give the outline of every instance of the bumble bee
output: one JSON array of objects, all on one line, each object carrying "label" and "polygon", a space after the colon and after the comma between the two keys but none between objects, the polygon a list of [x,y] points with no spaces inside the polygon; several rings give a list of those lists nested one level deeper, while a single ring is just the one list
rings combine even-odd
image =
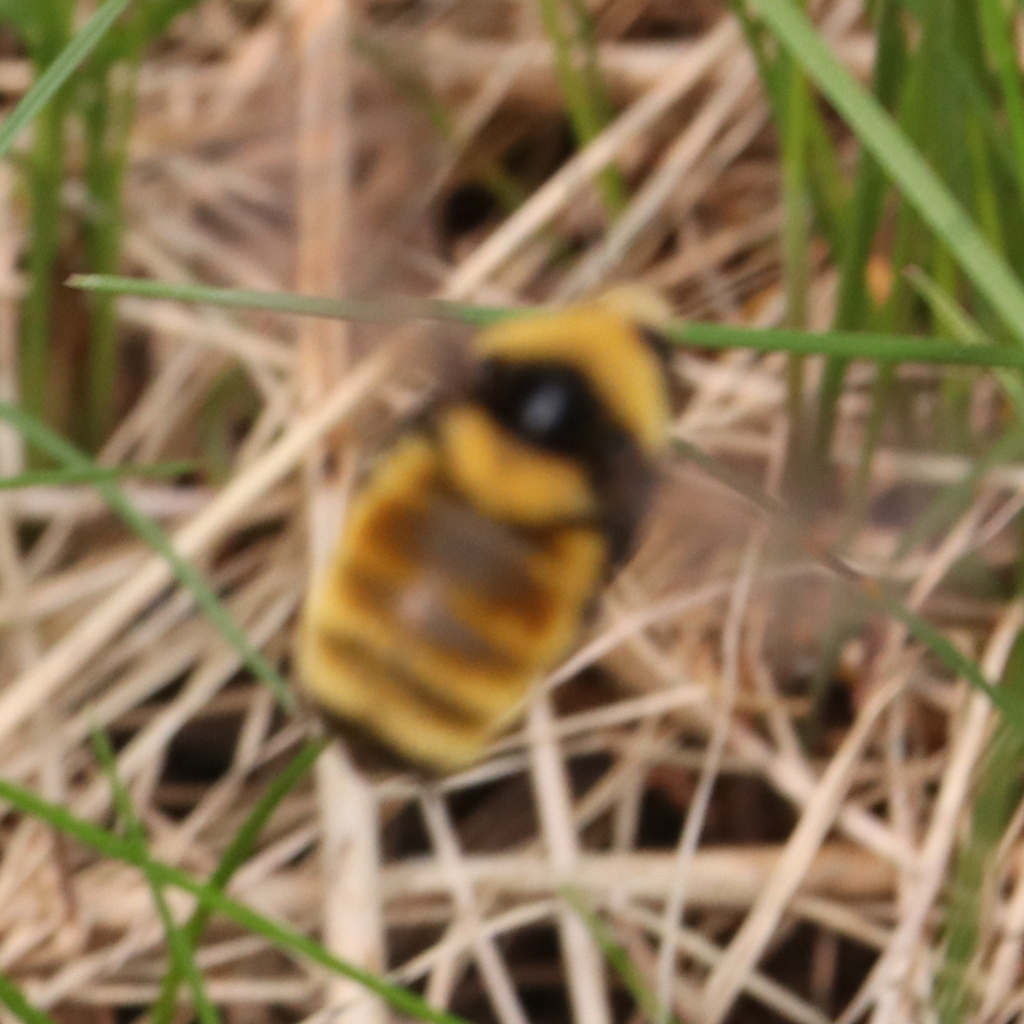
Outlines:
[{"label": "bumble bee", "polygon": [[480,331],[471,347],[472,367],[465,389],[433,406],[384,453],[354,496],[332,558],[308,595],[299,626],[297,665],[303,688],[330,721],[397,761],[438,775],[462,768],[483,757],[492,741],[520,715],[531,686],[571,648],[605,579],[629,554],[653,484],[655,459],[666,441],[669,405],[664,366],[649,322],[662,316],[646,295],[629,292],[557,312],[527,314]]}]

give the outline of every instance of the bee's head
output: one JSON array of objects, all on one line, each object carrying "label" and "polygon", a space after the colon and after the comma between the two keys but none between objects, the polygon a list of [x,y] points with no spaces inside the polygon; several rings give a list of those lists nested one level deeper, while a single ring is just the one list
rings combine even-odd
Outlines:
[{"label": "bee's head", "polygon": [[616,292],[594,304],[507,321],[481,333],[474,344],[481,364],[473,395],[501,424],[526,441],[553,452],[582,456],[595,444],[605,444],[609,431],[625,434],[649,455],[665,444],[670,410],[662,357],[649,342],[651,316],[635,316],[624,306],[623,294]]},{"label": "bee's head", "polygon": [[575,369],[560,363],[506,361],[493,356],[481,362],[472,391],[472,398],[486,408],[496,421],[522,441],[551,453],[581,457],[607,429],[602,408],[585,378]]},{"label": "bee's head", "polygon": [[[651,462],[667,439],[669,404],[663,361],[647,339],[644,327],[614,304],[601,302],[553,313],[545,312],[510,320],[479,333],[473,345],[477,371],[464,400],[445,407],[438,423],[441,446],[453,484],[478,507],[497,517],[521,523],[541,524],[571,518],[605,518],[613,531],[628,540],[649,487]],[[612,514],[628,505],[628,514]],[[627,502],[623,496],[626,491],[635,496]]]}]

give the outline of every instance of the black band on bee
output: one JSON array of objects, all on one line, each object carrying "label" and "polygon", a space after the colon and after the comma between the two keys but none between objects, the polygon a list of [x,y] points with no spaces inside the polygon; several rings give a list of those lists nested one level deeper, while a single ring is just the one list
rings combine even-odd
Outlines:
[{"label": "black band on bee", "polygon": [[577,460],[587,471],[605,507],[613,511],[604,522],[612,541],[612,566],[619,564],[630,554],[636,528],[645,510],[654,474],[633,436],[614,422],[582,373],[559,362],[508,362],[494,358],[483,360],[471,394],[501,424],[519,439],[542,450]]},{"label": "black band on bee", "polygon": [[612,422],[584,376],[575,369],[556,362],[508,362],[492,358],[483,361],[472,390],[473,398],[489,412],[495,420],[521,440],[545,451],[578,459],[588,465],[596,465],[605,446],[624,432]]},{"label": "black band on bee", "polygon": [[389,744],[376,733],[372,726],[339,715],[322,706],[315,708],[329,734],[343,739],[350,753],[361,770],[371,775],[411,772],[429,778],[439,775],[438,766],[427,762],[421,762],[403,754],[398,748]]},{"label": "black band on bee", "polygon": [[428,713],[459,726],[477,727],[481,718],[454,699],[450,699],[424,683],[416,674],[403,666],[399,660],[384,654],[357,638],[324,631],[321,641],[325,649],[329,651],[335,660],[357,668],[365,678],[385,679],[408,693]]}]

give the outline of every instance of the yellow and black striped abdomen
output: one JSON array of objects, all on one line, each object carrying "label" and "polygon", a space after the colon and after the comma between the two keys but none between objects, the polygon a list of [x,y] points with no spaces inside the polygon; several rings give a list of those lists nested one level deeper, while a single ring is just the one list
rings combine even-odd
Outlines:
[{"label": "yellow and black striped abdomen", "polygon": [[531,686],[569,650],[608,571],[629,555],[652,482],[652,461],[664,445],[670,411],[661,361],[646,340],[647,310],[615,301],[518,318],[482,331],[474,341],[471,380],[439,402],[386,454],[353,502],[328,569],[310,590],[300,625],[297,666],[306,690],[330,717],[402,760],[442,773],[482,758],[492,740],[521,710]]},{"label": "yellow and black striped abdomen", "polygon": [[336,553],[305,607],[299,645],[300,673],[309,694],[331,715],[352,724],[407,761],[441,772],[459,768],[481,757],[490,741],[517,715],[532,683],[570,647],[607,566],[608,544],[598,523],[515,524],[483,513],[452,485],[436,438],[418,433],[406,436],[381,463],[353,504]]}]

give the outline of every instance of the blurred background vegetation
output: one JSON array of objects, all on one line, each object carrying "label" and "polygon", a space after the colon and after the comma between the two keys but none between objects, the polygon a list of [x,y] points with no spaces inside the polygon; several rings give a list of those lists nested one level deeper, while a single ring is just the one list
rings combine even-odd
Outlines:
[{"label": "blurred background vegetation", "polygon": [[[163,890],[182,881],[149,869],[145,938],[130,915],[96,910],[119,890],[95,875],[95,855],[53,853],[57,881],[40,868],[40,821],[77,836],[119,871],[152,854],[209,880],[208,905],[260,850],[273,861],[262,910],[322,932],[318,846],[331,829],[302,778],[315,758],[293,718],[278,715],[252,673],[280,688],[288,669],[289,622],[304,587],[305,510],[318,496],[278,472],[190,549],[189,524],[241,480],[387,331],[373,325],[320,335],[257,294],[227,310],[204,287],[372,299],[371,318],[404,320],[406,297],[444,296],[449,317],[472,320],[475,306],[566,302],[620,279],[658,287],[678,312],[679,439],[734,496],[668,487],[647,554],[615,592],[600,629],[723,575],[742,578],[748,544],[773,569],[810,551],[839,577],[661,622],[588,687],[565,687],[565,720],[648,698],[654,708],[563,740],[574,856],[594,856],[588,900],[576,908],[592,945],[615,969],[608,989],[567,935],[552,882],[540,910],[506,880],[448,913],[394,880],[381,916],[395,978],[477,1020],[624,1020],[655,1019],[664,1004],[688,1021],[849,1020],[1011,1021],[1021,1011],[1021,693],[1019,631],[1024,490],[1024,96],[1020,2],[1006,0],[264,0],[0,0],[0,302],[0,374],[7,420],[0,469],[14,496],[0,510],[0,625],[3,629],[0,775],[68,807],[71,818],[13,788],[0,892],[20,891],[0,925],[0,1001],[17,1019],[183,1019],[299,1020],[322,1002],[324,979],[298,953],[338,970],[326,952],[233,910],[212,930],[201,912],[180,928]],[[529,756],[521,736],[492,775],[456,784],[450,813],[463,853],[534,857],[541,832],[525,781]],[[409,782],[375,789],[386,867],[445,847]],[[831,889],[800,862],[790,883],[771,868],[812,823],[821,816],[816,840],[866,886]],[[728,850],[759,882],[724,902],[668,868]],[[537,913],[489,947],[477,936],[440,971],[453,920]],[[145,558],[136,534],[165,555],[183,589],[127,590]],[[630,894],[604,854],[631,855],[629,878],[665,868],[664,889]],[[155,282],[143,299],[124,284],[69,286],[70,274],[127,275]],[[990,722],[956,679],[1002,684]],[[664,710],[695,679],[707,693],[704,711]],[[907,687],[875,723],[872,700],[898,679]],[[231,954],[244,926],[264,942]],[[405,382],[384,396],[391,412],[402,409]],[[684,943],[665,984],[669,940]],[[101,513],[86,481],[125,522]],[[769,518],[734,523],[735,506]],[[163,479],[120,488],[126,474]],[[77,899],[103,923],[82,923]],[[828,789],[843,764],[848,789]]]}]

